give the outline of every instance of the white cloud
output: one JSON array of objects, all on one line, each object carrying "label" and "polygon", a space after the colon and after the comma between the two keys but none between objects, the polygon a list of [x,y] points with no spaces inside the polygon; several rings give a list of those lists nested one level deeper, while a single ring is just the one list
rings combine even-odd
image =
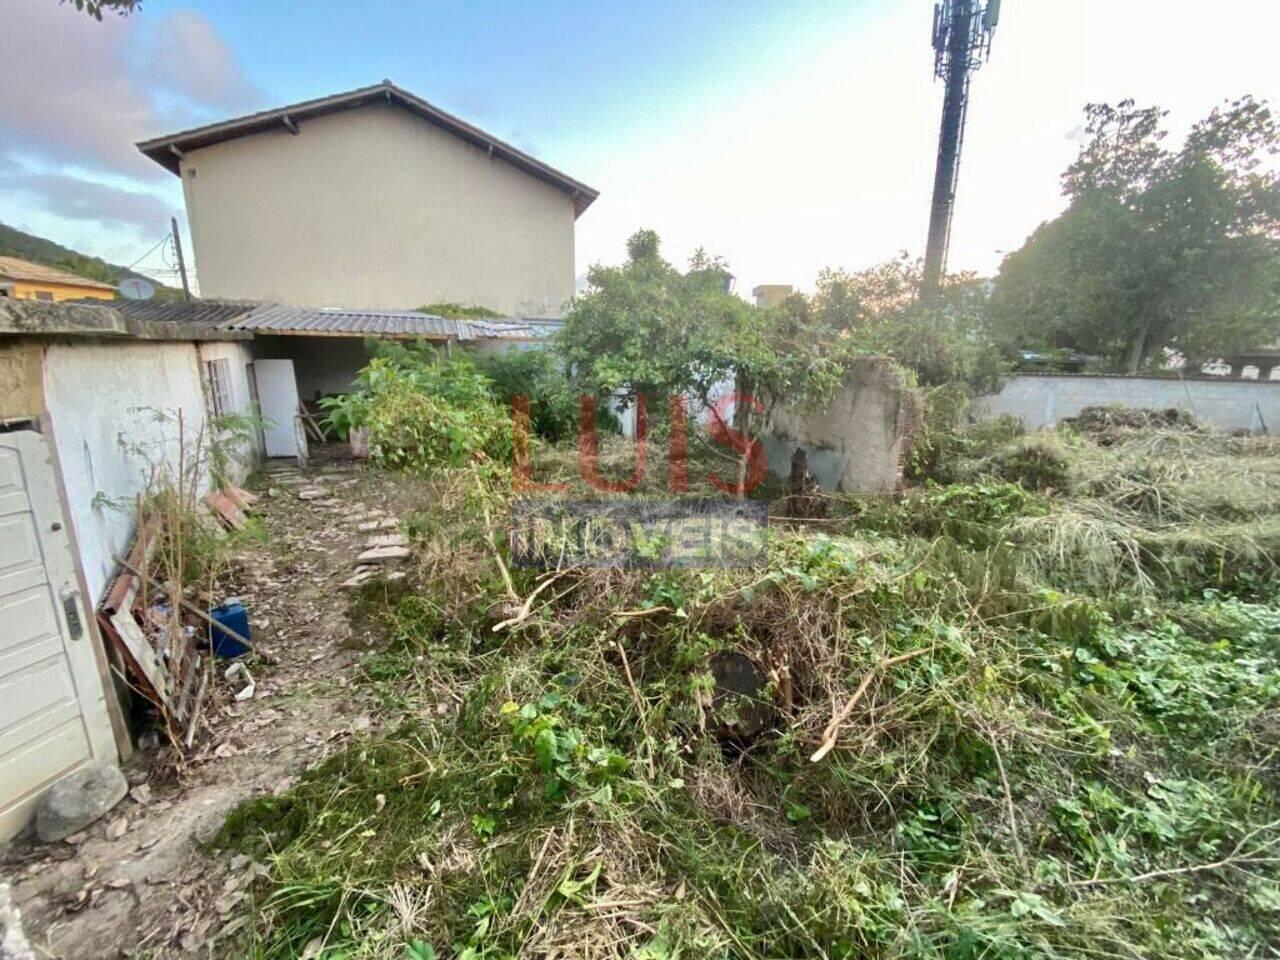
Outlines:
[{"label": "white cloud", "polygon": [[191,103],[233,113],[244,113],[261,100],[261,93],[245,77],[234,54],[205,17],[194,10],[180,10],[159,19],[145,45],[143,75],[161,89],[181,95]]},{"label": "white cloud", "polygon": [[155,194],[121,189],[94,181],[66,175],[22,171],[18,172],[0,172],[0,192],[19,192],[51,214],[64,219],[98,224],[107,229],[129,228],[143,235],[162,234],[167,228],[172,208]]},{"label": "white cloud", "polygon": [[120,251],[166,230],[169,212],[182,206],[177,178],[137,152],[135,142],[199,122],[209,114],[250,109],[260,97],[208,20],[194,11],[180,11],[157,19],[149,15],[106,16],[101,23],[56,0],[0,0],[0,157],[1,221],[29,223],[34,231],[99,256],[118,256]]}]

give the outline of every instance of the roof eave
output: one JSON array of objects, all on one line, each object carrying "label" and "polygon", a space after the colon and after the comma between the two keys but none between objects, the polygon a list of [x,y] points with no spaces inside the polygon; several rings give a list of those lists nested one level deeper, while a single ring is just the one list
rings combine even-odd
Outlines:
[{"label": "roof eave", "polygon": [[568,193],[574,201],[575,218],[583,214],[600,192],[387,81],[383,83],[139,142],[135,145],[143,154],[174,174],[179,175],[181,160],[186,152],[228,140],[276,129],[296,131],[298,122],[384,100],[399,105],[460,138],[497,156],[521,170]]}]

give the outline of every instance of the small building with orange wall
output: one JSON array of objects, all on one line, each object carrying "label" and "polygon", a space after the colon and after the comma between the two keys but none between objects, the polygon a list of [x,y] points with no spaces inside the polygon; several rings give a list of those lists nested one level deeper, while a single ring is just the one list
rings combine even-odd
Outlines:
[{"label": "small building with orange wall", "polygon": [[110,300],[115,298],[116,290],[112,285],[83,277],[55,268],[12,257],[0,256],[0,297],[57,301],[88,298]]}]

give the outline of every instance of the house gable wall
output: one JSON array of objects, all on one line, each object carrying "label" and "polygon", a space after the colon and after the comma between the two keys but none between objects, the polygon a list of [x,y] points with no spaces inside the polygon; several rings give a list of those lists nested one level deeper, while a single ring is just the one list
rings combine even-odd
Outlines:
[{"label": "house gable wall", "polygon": [[443,301],[487,306],[507,315],[558,315],[574,290],[574,208],[571,196],[392,104],[357,108],[305,121],[296,135],[284,129],[232,139],[185,154],[181,168],[201,292],[203,296],[268,300],[310,306],[408,308]]}]

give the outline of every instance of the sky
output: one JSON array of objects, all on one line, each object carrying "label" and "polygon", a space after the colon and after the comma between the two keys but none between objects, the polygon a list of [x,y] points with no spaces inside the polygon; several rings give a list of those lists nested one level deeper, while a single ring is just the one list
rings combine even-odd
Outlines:
[{"label": "sky", "polygon": [[[172,255],[160,241],[173,214],[183,219],[180,183],[133,148],[141,139],[388,79],[602,191],[576,225],[577,269],[623,260],[625,238],[643,226],[659,231],[667,259],[683,263],[698,246],[728,259],[742,294],[761,283],[785,283],[809,291],[822,268],[860,269],[924,247],[942,93],[932,71],[931,0],[755,0],[411,3],[406,0],[144,0],[140,13],[99,23],[60,0],[0,0],[0,221],[174,283]],[[1221,101],[1250,92],[1280,105],[1280,70],[1273,44],[1280,33],[1280,5],[1270,0],[1004,0],[990,61],[975,74],[949,266],[991,274],[1034,228],[1063,209],[1059,177],[1079,149],[1085,103],[1129,98],[1166,108],[1173,141]]]}]

